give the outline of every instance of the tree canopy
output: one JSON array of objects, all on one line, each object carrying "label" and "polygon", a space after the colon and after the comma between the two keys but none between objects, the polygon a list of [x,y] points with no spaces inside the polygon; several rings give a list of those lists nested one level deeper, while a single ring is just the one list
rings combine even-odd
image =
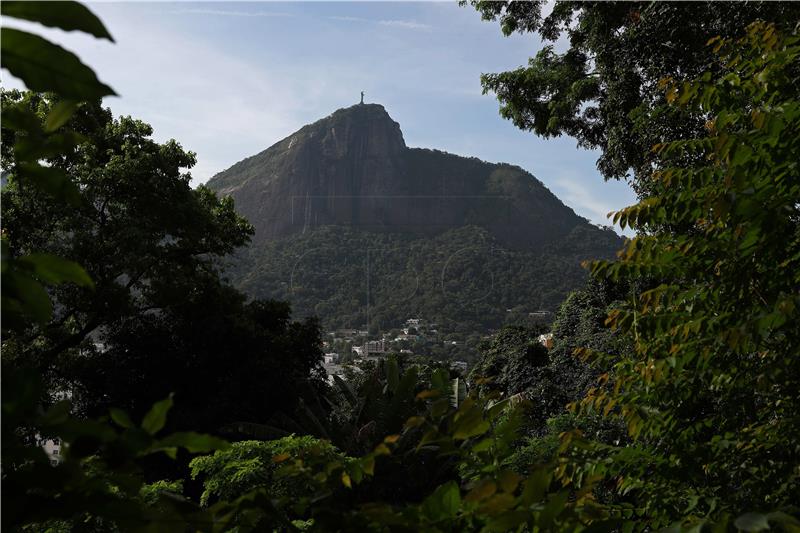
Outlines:
[{"label": "tree canopy", "polygon": [[[78,186],[80,201],[70,206],[21,185],[16,176],[17,163],[12,154],[2,160],[9,184],[3,189],[4,227],[10,251],[21,255],[37,249],[79,261],[94,282],[93,291],[69,285],[53,291],[54,315],[45,327],[30,327],[6,339],[5,364],[35,367],[49,377],[53,394],[69,389],[77,406],[86,414],[100,415],[110,407],[126,408],[133,416],[142,416],[154,402],[173,392],[177,394],[176,418],[183,428],[216,432],[232,421],[265,421],[277,411],[291,412],[302,391],[320,377],[321,339],[315,320],[292,324],[288,304],[263,301],[250,302],[220,279],[218,259],[248,241],[252,227],[235,212],[231,199],[219,199],[208,188],[191,188],[189,173],[181,170],[193,166],[195,157],[173,140],[162,144],[151,140],[152,127],[129,117],[115,118],[97,103],[82,105],[63,126],[79,133],[84,140],[69,151],[48,159],[49,164],[66,172]],[[3,94],[6,109],[22,103],[43,118],[57,104],[56,98],[14,91]],[[4,146],[22,142],[13,131],[4,129]]]},{"label": "tree canopy", "polygon": [[800,188],[797,163],[800,150],[800,104],[797,99],[797,65],[800,43],[796,34],[782,35],[774,25],[754,22],[738,40],[712,39],[721,75],[708,72],[692,80],[663,79],[662,86],[669,103],[708,118],[703,136],[655,145],[654,150],[664,168],[653,175],[652,196],[614,215],[623,226],[631,225],[640,233],[627,245],[618,262],[596,262],[592,267],[593,275],[611,278],[647,277],[661,281],[609,314],[609,324],[633,342],[633,350],[614,359],[586,348],[584,355],[612,368],[580,404],[585,412],[620,413],[634,442],[630,447],[602,450],[604,467],[594,462],[595,469],[619,478],[619,490],[630,495],[643,512],[642,519],[660,528],[681,517],[687,523],[718,519],[745,510],[789,511],[799,492],[797,465],[800,460],[798,412],[798,304],[800,232]]},{"label": "tree canopy", "polygon": [[[696,137],[702,133],[705,119],[678,107],[665,106],[664,94],[658,90],[659,79],[667,76],[688,79],[707,73],[720,74],[721,66],[709,59],[705,43],[713,37],[731,38],[739,35],[745,26],[756,19],[774,23],[779,31],[791,31],[800,16],[800,6],[792,2],[693,2],[689,5],[675,2],[556,2],[550,13],[544,14],[545,2],[470,0],[484,20],[499,20],[503,34],[534,33],[548,43],[526,65],[510,71],[482,75],[483,92],[494,92],[500,102],[500,113],[520,128],[548,138],[565,134],[576,138],[580,147],[601,149],[598,167],[605,178],[624,178],[632,173],[634,186],[640,194],[646,192],[649,174],[657,161],[650,149],[652,145],[670,140]],[[566,41],[566,51],[560,52],[562,41]]]}]

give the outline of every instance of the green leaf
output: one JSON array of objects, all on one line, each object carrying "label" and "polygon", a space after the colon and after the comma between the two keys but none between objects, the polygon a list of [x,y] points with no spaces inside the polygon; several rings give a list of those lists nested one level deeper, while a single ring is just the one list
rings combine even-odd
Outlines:
[{"label": "green leaf", "polygon": [[61,133],[50,135],[46,137],[25,136],[18,139],[14,145],[15,157],[18,162],[26,161],[35,162],[41,159],[65,154],[80,144],[87,141],[86,137],[70,130]]},{"label": "green leaf", "polygon": [[166,422],[167,415],[173,404],[173,396],[171,393],[169,397],[154,404],[150,410],[145,416],[141,426],[145,431],[151,435],[153,435],[163,428]]},{"label": "green leaf", "polygon": [[82,4],[74,1],[36,1],[38,2],[6,0],[0,4],[0,12],[5,16],[37,22],[43,25],[69,31],[77,30],[114,42],[112,37],[98,17]]},{"label": "green leaf", "polygon": [[531,516],[531,513],[524,511],[508,511],[494,518],[488,522],[485,528],[488,531],[505,532],[518,530],[519,526],[526,523]]},{"label": "green leaf", "polygon": [[449,372],[442,368],[438,368],[431,374],[431,384],[433,388],[439,390],[443,394],[449,394],[450,392],[449,386],[450,382]]},{"label": "green leaf", "polygon": [[769,523],[766,515],[758,513],[745,513],[737,518],[734,522],[735,527],[742,531],[753,532],[761,531],[769,529]]},{"label": "green leaf", "polygon": [[800,526],[800,520],[788,514],[781,511],[774,511],[776,512],[771,512],[766,515],[767,520],[772,522],[776,522],[783,525],[787,531],[796,531]]},{"label": "green leaf", "polygon": [[556,517],[558,517],[564,508],[569,496],[569,492],[559,492],[549,496],[548,501],[541,513],[540,512],[538,525],[544,530],[549,530]]},{"label": "green leaf", "polygon": [[552,477],[552,472],[546,468],[540,467],[533,472],[525,482],[522,497],[523,501],[528,505],[541,501],[544,497],[550,485]]},{"label": "green leaf", "polygon": [[47,323],[52,315],[52,307],[48,293],[40,283],[23,273],[11,271],[3,272],[2,281],[3,310],[5,315],[7,307],[18,310],[18,312],[41,324]]},{"label": "green leaf", "polygon": [[479,407],[474,407],[457,420],[453,429],[453,438],[457,440],[464,440],[485,433],[490,427],[490,423],[482,418],[482,411]]},{"label": "green leaf", "polygon": [[154,449],[169,448],[183,448],[192,453],[205,453],[218,450],[226,449],[230,446],[228,442],[223,439],[209,435],[193,432],[178,432],[161,439],[154,444]]},{"label": "green leaf", "polygon": [[36,163],[20,163],[18,166],[20,177],[28,180],[41,190],[57,199],[62,200],[71,205],[75,205],[79,203],[80,199],[80,194],[76,185],[64,171],[58,168],[42,166]]},{"label": "green leaf", "polygon": [[22,257],[18,261],[44,283],[52,285],[67,282],[71,282],[80,286],[94,288],[93,282],[84,269],[78,263],[52,255],[39,253]]},{"label": "green leaf", "polygon": [[124,411],[120,409],[111,407],[110,410],[110,415],[112,420],[119,426],[127,429],[131,428],[135,426],[128,414]]},{"label": "green leaf", "polygon": [[451,519],[455,517],[460,509],[461,503],[460,489],[455,481],[452,481],[440,486],[429,496],[424,501],[422,505],[422,511],[431,521],[435,521]]},{"label": "green leaf", "polygon": [[334,383],[350,405],[353,406],[357,405],[358,401],[356,396],[349,385],[339,376],[334,374],[333,379]]},{"label": "green leaf", "polygon": [[10,73],[23,81],[30,90],[41,92],[52,91],[67,99],[82,100],[94,99],[116,94],[111,88],[98,80],[93,70],[81,62],[77,56],[61,47],[33,34],[10,28],[1,28],[0,33],[0,53],[3,59],[3,65]]},{"label": "green leaf", "polygon": [[3,109],[2,116],[3,127],[19,131],[23,131],[32,137],[41,137],[43,133],[41,122],[38,116],[34,113],[19,104]]},{"label": "green leaf", "polygon": [[70,100],[62,100],[55,104],[48,114],[45,121],[45,132],[53,132],[66,123],[72,116],[80,103]]}]

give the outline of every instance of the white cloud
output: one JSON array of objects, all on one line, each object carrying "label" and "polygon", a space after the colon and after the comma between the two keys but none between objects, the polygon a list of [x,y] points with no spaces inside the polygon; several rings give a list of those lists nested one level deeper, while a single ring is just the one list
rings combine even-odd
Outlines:
[{"label": "white cloud", "polygon": [[398,19],[386,20],[377,20],[351,16],[328,16],[327,19],[346,22],[359,22],[403,29],[420,30],[428,30],[432,28],[432,26],[418,22],[414,20],[402,20]]},{"label": "white cloud", "polygon": [[[240,160],[260,152],[301,127],[349,101],[356,102],[356,93],[333,82],[341,78],[352,80],[352,86],[364,86],[364,72],[341,65],[314,65],[310,63],[286,61],[283,56],[266,54],[248,58],[190,34],[170,31],[170,26],[148,25],[146,39],[141,38],[141,27],[124,4],[94,4],[94,8],[116,40],[116,44],[106,43],[84,35],[53,30],[22,22],[18,26],[28,28],[73,51],[119,94],[121,98],[107,98],[104,102],[117,115],[130,115],[153,125],[155,139],[161,142],[171,138],[177,139],[185,149],[197,152],[198,163],[191,171],[194,184],[201,183]],[[3,81],[6,87],[22,87],[19,81],[8,75]]]},{"label": "white cloud", "polygon": [[426,30],[431,29],[431,25],[424,24],[411,20],[379,20],[378,24],[385,26],[407,29],[421,29]]},{"label": "white cloud", "polygon": [[222,16],[245,17],[293,17],[294,15],[289,13],[279,12],[255,11],[244,11],[224,10],[199,8],[193,8],[189,9],[180,9],[167,12],[170,14],[192,14],[203,15]]},{"label": "white cloud", "polygon": [[[579,214],[586,217],[593,223],[608,226],[613,225],[611,220],[607,215],[624,207],[624,205],[619,205],[615,202],[610,202],[608,197],[602,197],[595,188],[588,186],[575,177],[562,174],[553,182],[556,195],[566,204],[574,209]],[[613,187],[613,182],[608,182],[601,185],[608,188]],[[619,200],[625,202],[627,198]],[[617,225],[616,230],[621,231]],[[622,232],[626,235],[630,232]]]},{"label": "white cloud", "polygon": [[329,16],[326,18],[333,20],[349,22],[373,22],[368,19],[359,17],[347,16]]}]

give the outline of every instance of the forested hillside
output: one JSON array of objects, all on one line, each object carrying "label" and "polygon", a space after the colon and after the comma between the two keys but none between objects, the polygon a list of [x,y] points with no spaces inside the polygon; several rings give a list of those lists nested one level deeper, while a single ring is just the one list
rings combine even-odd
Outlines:
[{"label": "forested hillside", "polygon": [[465,226],[428,237],[405,233],[378,232],[332,226],[318,228],[304,234],[248,248],[231,261],[228,273],[239,288],[251,296],[291,301],[296,316],[318,316],[329,327],[355,328],[367,323],[373,332],[390,330],[412,316],[421,316],[442,326],[448,332],[472,333],[494,329],[502,325],[511,310],[526,313],[542,310],[554,311],[571,288],[581,286],[587,274],[580,264],[581,260],[607,256],[618,239],[616,233],[578,226],[557,245],[552,244],[533,251],[507,248],[485,229],[475,226]]},{"label": "forested hillside", "polygon": [[318,316],[325,326],[359,328],[366,325],[374,332],[395,327],[408,317],[421,316],[462,334],[485,332],[502,324],[510,308],[522,313],[543,310],[553,312],[566,295],[586,279],[580,264],[584,259],[611,258],[623,242],[611,229],[600,229],[577,215],[550,192],[538,179],[516,166],[489,163],[436,150],[407,148],[399,126],[379,104],[361,104],[346,108],[305,127],[261,153],[240,162],[209,180],[208,187],[235,200],[236,209],[255,226],[254,241],[225,264],[232,283],[252,297],[286,299],[300,316]]}]

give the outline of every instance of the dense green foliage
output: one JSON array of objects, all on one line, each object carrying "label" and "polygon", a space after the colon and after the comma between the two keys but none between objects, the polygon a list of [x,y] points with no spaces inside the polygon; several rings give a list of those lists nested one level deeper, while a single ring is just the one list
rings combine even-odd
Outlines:
[{"label": "dense green foliage", "polygon": [[294,498],[311,495],[317,487],[301,487],[297,485],[287,485],[274,475],[282,460],[291,457],[303,460],[307,453],[312,452],[324,460],[344,459],[330,443],[308,436],[289,436],[277,440],[267,441],[242,441],[234,443],[226,449],[217,451],[212,455],[197,457],[190,462],[192,478],[203,478],[204,491],[200,501],[202,505],[208,505],[211,500],[233,500],[257,488],[263,488],[270,498]]},{"label": "dense green foliage", "polygon": [[[469,399],[454,409],[449,399],[433,400],[426,415],[411,418],[399,440],[412,437],[411,428],[425,427],[418,446],[457,461],[458,479],[441,484],[420,503],[378,501],[333,511],[326,499],[303,511],[314,527],[348,529],[514,529],[523,525],[532,529],[651,530],[669,526],[760,531],[776,524],[793,532],[800,524],[795,517],[798,489],[797,376],[797,272],[800,189],[796,181],[799,104],[793,96],[797,79],[791,70],[800,53],[796,37],[781,38],[773,26],[753,25],[739,42],[716,41],[725,74],[680,84],[665,79],[668,101],[711,116],[706,137],[669,143],[655,148],[666,169],[656,173],[650,197],[618,214],[617,219],[641,231],[615,263],[597,262],[591,268],[602,280],[567,300],[555,325],[562,351],[575,344],[588,344],[577,350],[601,372],[595,385],[574,406],[578,418],[563,414],[551,419],[544,437],[530,443],[528,455],[512,454],[520,421],[504,404],[495,411]],[[500,346],[486,354],[490,359],[524,357],[526,341],[519,331],[510,330],[511,345],[505,354]],[[592,428],[592,417],[625,422],[627,439]],[[555,467],[532,467],[522,475],[526,461],[546,461],[554,456]],[[551,475],[570,492],[549,492]],[[614,334],[597,323],[605,311]],[[643,278],[655,282],[626,285],[622,280]],[[555,453],[554,431],[562,431]]]},{"label": "dense green foliage", "polygon": [[606,178],[625,178],[632,170],[635,177],[632,183],[640,193],[646,192],[655,156],[650,150],[653,144],[675,139],[695,137],[701,133],[705,119],[677,107],[666,107],[664,96],[657,89],[658,81],[665,76],[691,78],[707,73],[714,75],[722,71],[721,65],[709,60],[705,42],[716,35],[726,38],[738,35],[748,23],[759,19],[775,23],[781,29],[791,31],[800,17],[800,6],[792,2],[693,2],[689,6],[676,2],[557,2],[547,16],[541,15],[545,2],[495,1],[470,0],[485,20],[499,20],[504,34],[532,32],[553,43],[563,38],[569,42],[565,53],[558,53],[554,44],[545,46],[523,67],[510,71],[482,76],[484,91],[495,93],[501,103],[500,114],[521,128],[546,137],[566,134],[576,138],[580,146],[602,150],[597,166]]},{"label": "dense green foliage", "polygon": [[[387,359],[327,388],[318,381],[319,336],[315,322],[291,323],[286,304],[245,300],[217,277],[218,258],[247,237],[248,228],[226,203],[204,189],[192,191],[180,169],[193,159],[175,143],[153,143],[147,125],[128,119],[115,120],[97,104],[74,105],[55,96],[4,94],[3,167],[10,183],[4,190],[3,245],[3,528],[11,530],[115,530],[524,531],[782,530],[797,531],[800,451],[798,287],[800,283],[799,85],[800,37],[757,22],[739,40],[712,39],[714,67],[690,80],[663,79],[664,100],[685,116],[706,118],[703,132],[656,145],[647,198],[617,213],[615,220],[638,231],[616,260],[590,263],[593,279],[566,299],[553,322],[554,346],[545,352],[534,329],[508,327],[482,345],[472,390],[444,369],[415,360]],[[290,405],[315,435],[233,444],[190,431],[161,435],[165,428],[219,423],[230,416],[265,416]],[[67,15],[84,12],[74,3],[52,12],[7,1],[2,13],[107,36],[99,21]],[[46,75],[25,66],[23,53],[10,64],[30,84],[67,92],[89,82],[84,97],[104,88],[79,68]],[[187,455],[212,452],[191,462],[195,479],[146,480],[141,467],[158,455],[183,462]],[[146,399],[170,385],[193,404],[170,423],[171,395],[145,408]],[[159,206],[152,184],[164,185],[179,206],[145,221],[145,200]],[[44,436],[63,439],[64,460],[54,467],[36,441]],[[107,416],[89,418],[53,396],[69,388],[82,410]],[[133,416],[111,404],[139,393]],[[153,265],[144,269],[135,256],[137,245]],[[3,55],[16,44],[3,30]],[[205,494],[192,494],[192,481],[203,482]],[[465,268],[461,280],[477,272]]]},{"label": "dense green foliage", "polygon": [[[192,405],[193,418],[171,426],[212,427],[220,421],[210,417],[199,422],[220,379],[221,365],[235,363],[231,355],[250,357],[250,379],[269,378],[285,388],[274,392],[285,405],[291,406],[306,383],[319,376],[312,371],[319,361],[319,333],[315,323],[290,324],[288,305],[257,301],[245,307],[243,297],[219,281],[214,258],[246,242],[252,229],[234,211],[230,200],[219,201],[208,189],[191,190],[184,168],[194,164],[194,157],[173,141],[160,145],[150,139],[151,127],[129,118],[116,119],[93,98],[114,93],[71,53],[32,34],[2,28],[3,65],[30,86],[51,93],[39,94],[2,91],[3,246],[2,252],[3,332],[3,527],[12,530],[134,530],[164,523],[179,530],[211,527],[210,515],[174,492],[182,488],[181,480],[146,483],[141,467],[160,463],[157,457],[213,451],[228,444],[217,438],[189,431],[161,436],[173,399],[162,400],[177,382],[164,383],[164,352],[183,356],[183,369],[202,350],[219,349],[225,338],[216,338],[217,346],[182,343],[210,325],[219,304],[240,330],[215,331],[224,335],[250,331],[248,351],[240,343],[191,368],[183,392],[203,393],[203,402]],[[111,39],[101,22],[79,3],[2,3],[3,14],[69,30],[76,29]],[[137,328],[143,334],[162,332],[160,351],[136,352],[134,341],[124,348],[124,332]],[[228,385],[216,399],[229,398],[228,405],[263,396],[264,381],[243,390],[242,379]],[[60,439],[59,459],[50,458],[38,444],[42,438]],[[130,360],[109,360],[105,368],[90,364],[92,358],[116,350]],[[121,393],[142,424],[134,424],[129,414],[107,400]],[[162,378],[162,383],[131,380],[131,372]],[[275,372],[275,365],[290,371],[297,379],[283,382]],[[283,358],[286,365],[261,364],[266,350],[271,358]],[[144,354],[138,368],[119,367]],[[164,332],[168,319],[184,330]],[[98,418],[78,416],[80,412],[103,414]],[[95,376],[94,390],[86,375]],[[149,330],[141,324],[162,326]]]},{"label": "dense green foliage", "polygon": [[[111,411],[116,427],[103,420],[84,420],[71,415],[69,401],[60,401],[46,409],[40,402],[45,391],[41,377],[31,370],[3,371],[2,404],[2,439],[3,529],[34,531],[71,529],[71,524],[81,524],[84,530],[142,527],[155,522],[186,523],[195,511],[189,501],[164,497],[163,490],[144,483],[138,472],[137,459],[162,451],[174,456],[179,447],[195,453],[216,449],[226,443],[195,433],[174,434],[158,440],[155,436],[164,425],[171,398],[153,405],[137,427],[122,410]],[[75,205],[80,201],[78,188],[69,176],[56,166],[39,164],[42,159],[55,158],[84,140],[79,134],[61,128],[77,109],[78,101],[60,101],[42,119],[24,106],[3,107],[3,180],[7,171],[15,173],[16,186],[34,190],[60,204]],[[85,289],[94,289],[94,284],[80,264],[34,249],[23,255],[13,253],[7,241],[5,216],[2,241],[2,299],[3,357],[8,356],[8,336],[39,327],[51,321],[53,306],[45,288],[70,283]],[[74,54],[32,34],[2,28],[2,53],[4,65],[30,87],[55,91],[79,100],[113,93]],[[57,6],[47,3],[4,2],[1,8],[4,16],[18,17],[69,30],[78,30],[111,39],[101,22],[77,2],[65,2]],[[63,447],[59,468],[53,468],[50,459],[37,442],[43,437],[56,437],[70,444]],[[177,485],[161,482],[160,487]]]},{"label": "dense green foliage", "polygon": [[653,174],[653,196],[616,214],[621,223],[639,229],[639,235],[628,244],[618,263],[594,263],[593,274],[612,278],[646,276],[663,281],[609,315],[609,324],[634,341],[634,350],[615,362],[588,349],[587,355],[614,368],[603,380],[614,386],[595,389],[581,404],[584,411],[620,412],[636,444],[623,450],[604,450],[606,475],[618,476],[618,489],[634,499],[646,523],[662,527],[682,516],[688,521],[716,519],[745,510],[794,510],[800,490],[800,440],[798,410],[800,368],[796,355],[800,338],[797,318],[800,263],[800,184],[797,179],[800,130],[797,65],[800,54],[797,35],[781,36],[772,25],[753,24],[739,41],[712,40],[723,75],[715,77],[709,73],[689,82],[663,80],[667,100],[692,112],[710,117],[705,136],[658,145],[653,149],[666,168]]},{"label": "dense green foliage", "polygon": [[367,322],[372,332],[385,331],[400,327],[408,317],[422,317],[437,324],[442,334],[457,333],[464,337],[475,332],[498,328],[508,319],[508,309],[520,309],[522,315],[539,310],[554,311],[569,291],[582,283],[587,276],[579,261],[598,254],[587,255],[587,247],[608,248],[619,238],[611,231],[605,244],[598,244],[597,235],[606,233],[599,230],[585,234],[580,226],[558,244],[531,251],[506,248],[481,227],[467,226],[432,237],[421,237],[403,233],[369,232],[351,228],[327,227],[248,249],[231,265],[230,276],[239,288],[254,297],[290,300],[298,316],[318,315],[328,327],[358,328]]},{"label": "dense green foliage", "polygon": [[[195,155],[183,151],[174,140],[161,145],[151,140],[151,126],[129,118],[115,119],[97,104],[85,104],[62,126],[79,132],[85,141],[47,162],[61,170],[78,185],[80,201],[70,206],[20,185],[14,153],[2,160],[9,184],[3,189],[4,231],[12,255],[41,251],[79,260],[93,281],[93,290],[65,287],[51,292],[55,313],[45,327],[30,327],[5,336],[3,366],[34,368],[46,378],[52,394],[69,390],[82,413],[97,417],[112,407],[124,408],[134,416],[142,416],[153,402],[174,392],[179,400],[175,418],[180,428],[217,432],[226,424],[241,420],[263,422],[279,411],[291,413],[297,400],[320,376],[321,340],[316,322],[292,323],[287,304],[258,301],[246,304],[244,297],[220,281],[215,259],[246,242],[252,228],[234,212],[231,199],[218,200],[209,189],[189,187],[190,175],[179,169],[193,166]],[[55,103],[36,94],[4,93],[4,109],[17,109],[21,105],[45,117]],[[14,130],[3,129],[4,145],[21,144]]]},{"label": "dense green foliage", "polygon": [[489,390],[497,390],[506,396],[512,396],[527,390],[540,380],[540,371],[549,361],[548,351],[539,341],[538,337],[545,329],[528,328],[521,326],[511,326],[503,329],[489,340],[482,343],[480,347],[481,357],[472,368],[470,377],[472,381],[485,380],[485,387]]},{"label": "dense green foliage", "polygon": [[[449,383],[444,381],[417,395],[420,415],[409,418],[400,434],[389,435],[369,453],[361,457],[330,460],[323,448],[313,445],[292,458],[280,453],[272,459],[282,466],[274,471],[275,478],[296,487],[317,486],[317,491],[314,495],[299,494],[293,498],[280,498],[262,503],[260,508],[276,517],[274,523],[286,529],[302,528],[323,531],[382,531],[454,531],[488,529],[502,531],[525,524],[546,529],[557,529],[579,524],[574,510],[592,503],[581,496],[569,506],[567,491],[548,492],[553,474],[538,467],[528,476],[519,475],[501,462],[511,454],[520,420],[507,400],[498,402],[487,399],[465,398],[454,406]],[[260,488],[241,496],[237,502],[247,510],[266,489]],[[415,480],[418,491],[409,493],[391,491],[392,485]],[[227,451],[216,456],[227,457]]]}]

